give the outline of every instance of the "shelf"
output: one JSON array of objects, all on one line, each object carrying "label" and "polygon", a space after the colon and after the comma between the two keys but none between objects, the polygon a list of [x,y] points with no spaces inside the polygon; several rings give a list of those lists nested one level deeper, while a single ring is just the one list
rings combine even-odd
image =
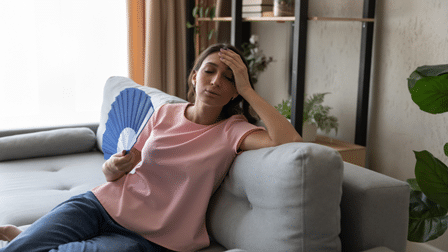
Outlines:
[{"label": "shelf", "polygon": [[343,161],[357,165],[363,167],[367,164],[365,163],[366,155],[366,147],[357,145],[349,143],[339,140],[324,136],[318,135],[316,139],[315,143],[329,147],[333,148],[339,152],[343,160]]},{"label": "shelf", "polygon": [[[270,22],[274,21],[279,22],[292,22],[296,21],[294,16],[280,17],[276,17],[266,16],[264,17],[255,17],[243,18],[242,21],[251,22]],[[374,22],[374,18],[350,18],[330,17],[309,17],[308,19],[311,21],[332,21],[353,22]],[[232,17],[217,17],[212,19],[208,18],[198,18],[198,21],[221,21],[228,22],[232,21]]]},{"label": "shelf", "polygon": [[309,20],[316,21],[339,21],[360,22],[374,22],[374,18],[348,18],[330,17],[309,17]]}]

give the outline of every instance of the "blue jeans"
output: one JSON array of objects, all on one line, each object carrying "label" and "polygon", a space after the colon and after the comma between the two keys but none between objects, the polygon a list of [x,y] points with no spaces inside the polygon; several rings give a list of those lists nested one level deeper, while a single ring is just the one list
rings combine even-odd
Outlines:
[{"label": "blue jeans", "polygon": [[73,197],[56,207],[49,213],[38,220],[12,241],[4,248],[0,249],[0,252],[7,252],[11,251],[18,252],[51,252],[62,251],[79,252],[83,251],[88,252],[100,252],[105,251],[109,252],[118,251],[123,252],[127,251],[131,252],[144,251],[166,251],[166,249],[145,239],[141,236],[119,225],[111,218],[91,191],[83,194]]}]

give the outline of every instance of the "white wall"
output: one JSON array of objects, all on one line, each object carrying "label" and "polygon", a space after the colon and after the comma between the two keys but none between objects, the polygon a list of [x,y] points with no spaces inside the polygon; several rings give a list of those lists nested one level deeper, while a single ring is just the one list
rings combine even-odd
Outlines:
[{"label": "white wall", "polygon": [[[443,153],[443,146],[448,140],[448,113],[439,115],[431,115],[421,111],[411,100],[407,87],[407,79],[414,69],[422,65],[448,64],[448,0],[377,0],[372,73],[367,155],[367,166],[371,169],[402,180],[414,177],[415,158],[413,152],[426,149],[448,165],[448,159]],[[306,79],[306,93],[331,92],[327,97],[325,103],[333,107],[333,114],[339,118],[340,128],[337,136],[331,133],[333,137],[350,142],[354,141],[361,24],[356,22],[331,22],[309,21]],[[277,105],[281,100],[289,97],[287,89],[288,78],[284,76],[289,66],[289,55],[285,54],[289,47],[290,23],[275,23],[261,22],[252,24],[252,33],[260,35],[260,45],[265,54],[273,57],[277,60],[261,76],[255,89],[273,105]],[[362,17],[362,0],[312,0],[310,4],[309,16]],[[448,232],[440,238],[427,244],[448,252]],[[416,246],[409,244],[409,250]]]}]

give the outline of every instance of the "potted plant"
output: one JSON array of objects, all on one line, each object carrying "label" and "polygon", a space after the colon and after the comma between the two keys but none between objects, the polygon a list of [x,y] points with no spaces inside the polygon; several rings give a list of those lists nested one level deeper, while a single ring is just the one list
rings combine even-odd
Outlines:
[{"label": "potted plant", "polygon": [[248,64],[248,68],[253,84],[257,84],[259,74],[265,70],[269,63],[274,62],[272,57],[267,58],[259,48],[258,39],[258,35],[252,35],[249,40],[249,43],[246,42],[242,44],[243,55]]},{"label": "potted plant", "polygon": [[274,16],[294,16],[294,12],[295,0],[274,0]]},{"label": "potted plant", "polygon": [[[216,6],[204,6],[198,5],[194,7],[192,12],[192,16],[196,18],[210,18],[210,20],[214,20],[216,13]],[[194,28],[194,31],[196,43],[196,55],[198,55],[205,49],[206,45],[201,45],[201,39],[202,41],[201,34],[202,34],[201,27],[198,22],[197,19],[194,24],[191,24],[191,23],[187,21],[186,25],[188,29],[193,28]],[[203,31],[207,33],[207,39],[210,41],[216,33],[215,29],[209,29],[211,30]]]},{"label": "potted plant", "polygon": [[[435,239],[444,234],[448,226],[448,167],[437,158],[433,156],[430,152],[423,150],[422,152],[414,151],[416,159],[415,172],[415,179],[407,179],[411,189],[409,212],[409,217],[408,240],[415,242],[426,242]],[[423,111],[433,114],[438,114],[448,112],[448,65],[436,65],[434,66],[423,66],[418,68],[412,73],[408,79],[408,86],[412,99],[419,107]],[[444,153],[448,157],[448,143],[444,145]]]},{"label": "potted plant", "polygon": [[[305,142],[312,142],[316,140],[317,129],[323,130],[326,134],[330,133],[333,128],[337,135],[338,125],[338,119],[334,116],[329,115],[330,110],[332,109],[331,107],[322,105],[325,95],[330,93],[318,93],[314,94],[310,97],[305,96],[304,104],[303,119],[303,129],[302,136]],[[287,101],[283,100],[282,103],[274,107],[283,115],[290,120],[291,117],[291,100]]]}]

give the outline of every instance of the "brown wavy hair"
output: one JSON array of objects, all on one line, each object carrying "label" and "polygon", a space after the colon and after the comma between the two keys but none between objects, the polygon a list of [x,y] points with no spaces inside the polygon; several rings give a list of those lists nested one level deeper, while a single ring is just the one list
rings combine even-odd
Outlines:
[{"label": "brown wavy hair", "polygon": [[[245,59],[240,51],[232,45],[228,44],[220,43],[222,44],[215,44],[210,46],[199,55],[194,64],[193,68],[190,72],[188,79],[188,91],[187,98],[189,102],[194,103],[196,94],[192,81],[194,73],[199,71],[202,64],[206,57],[215,52],[219,52],[221,48],[225,49],[229,49],[233,51],[239,55],[248,69],[248,65]],[[221,117],[225,119],[229,118],[233,115],[239,114],[244,115],[247,119],[249,123],[255,124],[259,119],[255,112],[251,107],[249,103],[240,95],[232,100],[224,106],[220,115]],[[252,88],[254,88],[253,83],[250,76],[249,69],[248,71],[249,81]]]}]

